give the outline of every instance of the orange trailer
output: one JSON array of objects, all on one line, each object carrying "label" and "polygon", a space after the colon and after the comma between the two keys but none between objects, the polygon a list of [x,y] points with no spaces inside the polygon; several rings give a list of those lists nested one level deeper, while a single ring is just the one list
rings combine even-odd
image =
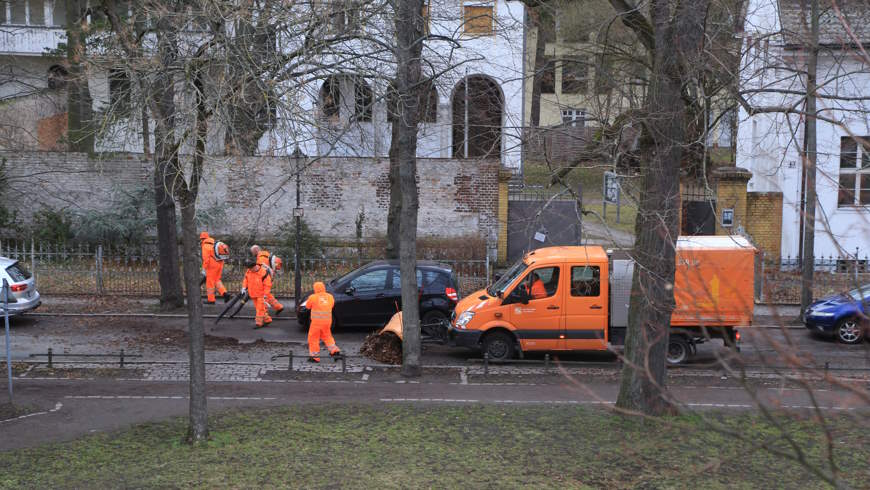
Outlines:
[{"label": "orange trailer", "polygon": [[[634,265],[630,258],[620,258],[599,246],[543,247],[527,254],[492,285],[469,295],[457,304],[447,337],[452,345],[482,349],[491,359],[505,359],[526,351],[604,350],[624,342]],[[735,347],[739,337],[736,328],[751,325],[754,305],[754,269],[756,249],[743,237],[719,236],[680,237],[677,243],[674,293],[676,305],[672,316],[668,360],[672,365],[684,362],[694,353],[695,345],[716,338]]]}]

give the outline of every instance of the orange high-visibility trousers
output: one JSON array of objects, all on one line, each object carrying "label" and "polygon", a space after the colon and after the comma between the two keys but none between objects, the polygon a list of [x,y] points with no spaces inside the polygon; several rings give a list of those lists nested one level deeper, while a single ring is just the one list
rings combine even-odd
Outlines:
[{"label": "orange high-visibility trousers", "polygon": [[323,341],[331,355],[341,352],[331,334],[331,321],[327,323],[317,322],[312,321],[309,328],[308,338],[310,357],[319,361],[320,345],[321,340]]},{"label": "orange high-visibility trousers", "polygon": [[272,318],[268,314],[266,307],[266,304],[263,298],[257,297],[252,297],[251,299],[254,304],[256,313],[255,314],[255,326],[262,327],[272,323]]},{"label": "orange high-visibility trousers", "polygon": [[270,292],[265,292],[265,301],[271,308],[277,312],[284,309],[283,305],[279,302],[277,300]]},{"label": "orange high-visibility trousers", "polygon": [[221,261],[210,261],[206,268],[206,285],[207,301],[212,303],[215,302],[215,294],[224,295],[227,291],[221,280],[223,265],[225,264]]}]

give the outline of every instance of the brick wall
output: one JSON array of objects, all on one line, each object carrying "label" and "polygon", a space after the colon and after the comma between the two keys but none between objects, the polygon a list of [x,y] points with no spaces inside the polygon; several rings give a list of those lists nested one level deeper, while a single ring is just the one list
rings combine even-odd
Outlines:
[{"label": "brick wall", "polygon": [[[713,172],[716,178],[717,193],[716,212],[716,235],[741,234],[747,229],[747,183],[752,174],[745,169],[734,167],[720,167]],[[722,220],[724,209],[733,209],[733,224],[729,227],[722,227]]]},{"label": "brick wall", "polygon": [[758,248],[765,253],[765,258],[771,260],[778,261],[780,256],[782,231],[782,216],[783,196],[781,192],[748,192],[747,197],[747,218],[746,231]]},{"label": "brick wall", "polygon": [[[44,152],[0,152],[0,158],[6,158],[10,189],[4,198],[21,212],[28,213],[42,206],[66,209],[73,212],[104,208],[111,205],[111,196],[119,191],[140,189],[152,185],[152,164],[141,154],[105,154],[93,157],[78,153]],[[207,157],[198,207],[222,206],[226,212],[226,218],[212,229],[216,233],[274,235],[280,225],[291,222],[295,199],[294,161],[284,157]],[[333,237],[354,237],[357,217],[364,214],[363,234],[367,237],[385,235],[389,199],[388,160],[365,158],[324,158],[312,162],[302,173],[300,196],[307,224],[321,235]],[[418,158],[418,178],[420,213],[418,218],[419,234],[425,236],[448,236],[479,235],[485,237],[490,247],[496,247],[499,228],[499,162]]]}]

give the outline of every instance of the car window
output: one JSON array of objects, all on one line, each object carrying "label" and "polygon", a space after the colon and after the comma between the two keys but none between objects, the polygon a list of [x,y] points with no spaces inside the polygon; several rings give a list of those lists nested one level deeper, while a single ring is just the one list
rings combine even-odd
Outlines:
[{"label": "car window", "polygon": [[600,295],[600,268],[597,266],[576,266],[571,268],[571,296],[580,297],[596,297]]},{"label": "car window", "polygon": [[358,292],[381,290],[385,289],[388,275],[388,269],[380,269],[365,273],[353,279],[350,284],[353,289]]},{"label": "car window", "polygon": [[545,267],[534,270],[524,277],[518,288],[523,288],[529,291],[529,299],[534,300],[547,298],[556,294],[558,288],[559,276],[559,267]]},{"label": "car window", "polygon": [[30,279],[31,275],[22,264],[16,262],[6,268],[7,275],[9,275],[13,282],[21,282]]}]

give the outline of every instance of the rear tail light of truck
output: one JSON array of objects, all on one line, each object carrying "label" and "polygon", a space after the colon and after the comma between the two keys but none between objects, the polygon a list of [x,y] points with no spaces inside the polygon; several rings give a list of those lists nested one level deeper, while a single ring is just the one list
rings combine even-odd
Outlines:
[{"label": "rear tail light of truck", "polygon": [[447,287],[445,291],[446,296],[451,300],[455,302],[458,302],[458,294],[455,288]]},{"label": "rear tail light of truck", "polygon": [[737,330],[735,330],[735,340],[736,342],[740,342],[741,338],[741,335],[739,331]]},{"label": "rear tail light of truck", "polygon": [[11,291],[14,292],[22,292],[26,290],[28,286],[26,285],[28,284],[15,284],[11,286]]}]

